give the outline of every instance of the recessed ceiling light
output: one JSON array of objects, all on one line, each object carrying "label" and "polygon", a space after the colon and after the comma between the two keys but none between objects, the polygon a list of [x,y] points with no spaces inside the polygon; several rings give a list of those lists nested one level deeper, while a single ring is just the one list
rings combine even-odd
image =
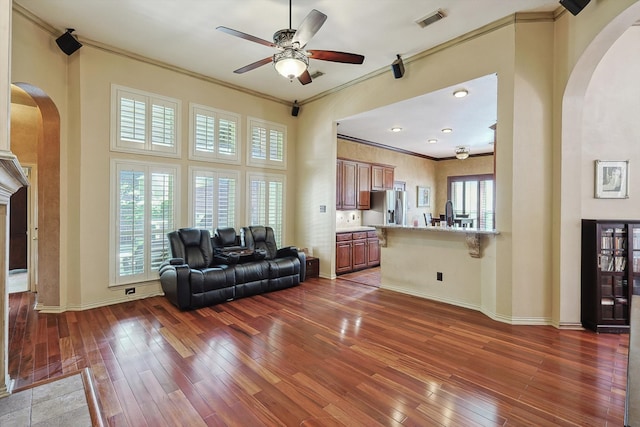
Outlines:
[{"label": "recessed ceiling light", "polygon": [[392,127],[390,130],[393,132],[401,132],[402,130],[402,128],[400,127]]},{"label": "recessed ceiling light", "polygon": [[453,92],[454,97],[458,98],[462,98],[467,96],[468,94],[468,90],[464,89],[459,89]]},{"label": "recessed ceiling light", "polygon": [[443,128],[441,131],[444,133],[451,133],[453,130],[450,128]]},{"label": "recessed ceiling light", "polygon": [[428,141],[427,142],[431,144],[433,144],[437,143],[437,139],[428,139]]}]

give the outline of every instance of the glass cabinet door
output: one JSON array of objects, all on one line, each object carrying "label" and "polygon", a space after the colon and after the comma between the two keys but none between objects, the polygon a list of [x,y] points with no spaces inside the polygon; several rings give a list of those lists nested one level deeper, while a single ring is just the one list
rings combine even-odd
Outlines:
[{"label": "glass cabinet door", "polygon": [[640,225],[633,225],[631,229],[632,233],[632,249],[631,253],[632,267],[633,294],[640,295]]},{"label": "glass cabinet door", "polygon": [[[628,247],[628,230],[624,224],[609,224],[601,228],[599,257],[601,305],[601,319],[608,321],[625,320],[628,315],[628,277],[627,273]],[[640,228],[638,236],[640,240]],[[640,275],[638,284],[640,287]]]}]

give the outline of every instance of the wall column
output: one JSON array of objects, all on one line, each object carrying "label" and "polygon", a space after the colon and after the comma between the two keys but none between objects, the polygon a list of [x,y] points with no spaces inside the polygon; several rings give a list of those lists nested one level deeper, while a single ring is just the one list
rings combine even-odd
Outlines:
[{"label": "wall column", "polygon": [[17,159],[10,151],[10,135],[11,67],[11,32],[12,0],[0,0],[0,346],[0,397],[6,396],[9,392],[8,361],[8,302],[6,281],[8,276],[8,252],[9,245],[8,232],[9,222],[8,217],[10,196],[21,187],[28,184]]}]

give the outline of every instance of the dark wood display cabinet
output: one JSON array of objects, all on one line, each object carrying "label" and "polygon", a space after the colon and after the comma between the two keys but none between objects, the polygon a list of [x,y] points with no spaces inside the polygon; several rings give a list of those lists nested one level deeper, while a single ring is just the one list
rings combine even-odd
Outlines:
[{"label": "dark wood display cabinet", "polygon": [[594,220],[582,219],[581,322],[584,327],[597,332],[622,333],[628,332],[631,298],[633,294],[640,294],[640,221],[602,220]]}]

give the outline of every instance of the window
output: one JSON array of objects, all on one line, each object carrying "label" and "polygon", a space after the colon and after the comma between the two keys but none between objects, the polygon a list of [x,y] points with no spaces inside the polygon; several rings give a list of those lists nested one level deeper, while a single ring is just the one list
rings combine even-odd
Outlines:
[{"label": "window", "polygon": [[249,137],[248,164],[255,166],[264,166],[273,168],[286,169],[286,126],[268,122],[253,118],[249,118],[249,127],[248,131]]},{"label": "window", "polygon": [[170,166],[145,164],[118,160],[113,160],[112,165],[113,188],[111,204],[114,210],[111,221],[112,237],[111,285],[116,285],[158,279],[157,270],[161,263],[170,257],[170,249],[166,234],[174,230],[177,223],[177,208],[179,204],[176,195],[178,171],[176,167]]},{"label": "window", "polygon": [[468,218],[473,219],[475,227],[485,229],[495,229],[495,209],[494,186],[493,175],[476,175],[474,176],[456,176],[448,177],[448,200],[452,200],[454,211],[454,216],[468,215]]},{"label": "window", "polygon": [[268,174],[257,174],[249,173],[248,178],[248,221],[249,225],[265,225],[273,228],[276,241],[278,246],[281,246],[283,240],[285,179],[284,175]]},{"label": "window", "polygon": [[240,164],[239,143],[238,145],[240,116],[236,114],[192,103],[190,106],[190,158],[197,160],[212,161],[211,160],[225,163]]},{"label": "window", "polygon": [[208,229],[212,234],[217,227],[236,227],[236,219],[239,182],[238,173],[234,171],[225,171],[191,168],[190,215],[193,227]]},{"label": "window", "polygon": [[162,96],[135,90],[112,84],[111,107],[111,150],[117,151],[153,154],[157,155],[177,157],[180,153],[179,137],[180,133],[180,101]]}]

